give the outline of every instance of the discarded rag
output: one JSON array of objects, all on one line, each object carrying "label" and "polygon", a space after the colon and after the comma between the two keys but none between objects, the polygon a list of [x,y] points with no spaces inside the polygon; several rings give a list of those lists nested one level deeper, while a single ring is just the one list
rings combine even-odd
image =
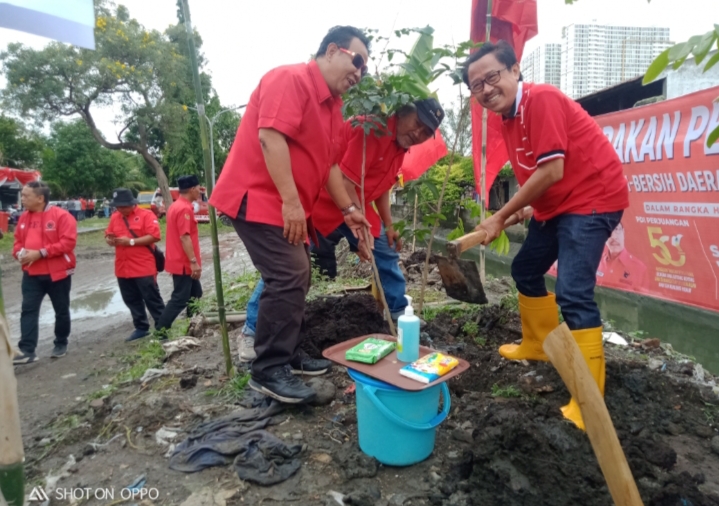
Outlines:
[{"label": "discarded rag", "polygon": [[236,456],[242,452],[246,453],[250,445],[254,445],[256,440],[252,438],[247,439],[242,436],[258,432],[264,433],[263,429],[277,422],[272,418],[286,408],[282,404],[266,397],[263,402],[255,403],[256,407],[249,409],[242,409],[227,416],[201,424],[189,432],[188,437],[176,447],[170,458],[169,467],[175,470],[188,473],[197,472],[208,467],[230,464]]},{"label": "discarded rag", "polygon": [[261,430],[241,436],[242,448],[234,462],[234,468],[240,479],[263,485],[272,485],[284,481],[294,474],[301,466],[301,460],[295,457],[302,451],[302,445],[296,445],[288,446],[280,439],[268,432]]}]

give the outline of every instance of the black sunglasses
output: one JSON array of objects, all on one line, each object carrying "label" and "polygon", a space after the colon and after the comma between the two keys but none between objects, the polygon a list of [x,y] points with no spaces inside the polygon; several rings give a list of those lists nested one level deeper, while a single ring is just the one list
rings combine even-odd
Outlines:
[{"label": "black sunglasses", "polygon": [[353,65],[361,72],[362,78],[366,75],[368,71],[368,67],[365,63],[363,56],[358,53],[339,47],[338,48],[340,51],[351,56]]}]

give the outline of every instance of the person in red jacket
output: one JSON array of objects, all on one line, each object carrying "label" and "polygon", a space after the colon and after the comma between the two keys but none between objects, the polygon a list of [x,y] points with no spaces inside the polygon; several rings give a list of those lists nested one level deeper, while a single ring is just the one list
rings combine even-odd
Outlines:
[{"label": "person in red jacket", "polygon": [[[505,206],[476,227],[487,232],[486,244],[498,237],[507,219],[529,205],[535,208],[526,239],[512,264],[512,275],[519,293],[520,316],[522,323],[522,343],[503,345],[498,352],[509,360],[549,360],[543,350],[543,340],[558,324],[558,306],[581,351],[600,390],[604,393],[605,367],[600,312],[594,299],[597,271],[605,245],[629,204],[628,188],[621,161],[598,125],[578,104],[551,85],[523,83],[515,52],[507,42],[500,41],[496,44],[486,43],[469,57],[464,66],[463,79],[475,100],[486,109],[502,115],[502,132],[513,170],[521,187]],[[563,415],[583,430],[584,424],[578,404],[573,400],[561,410]],[[556,295],[547,292],[544,275],[558,259]]]},{"label": "person in red jacket", "polygon": [[196,175],[178,177],[179,198],[169,207],[166,220],[167,224],[166,233],[166,260],[165,271],[173,275],[173,293],[156,325],[157,331],[165,331],[170,328],[177,317],[188,305],[191,299],[201,299],[203,291],[200,279],[202,272],[198,228],[193,205],[201,196],[201,188]]},{"label": "person in red jacket", "polygon": [[149,335],[149,322],[147,316],[149,310],[156,327],[165,308],[157,283],[157,267],[153,252],[154,244],[162,240],[157,218],[151,210],[139,208],[131,190],[124,188],[114,190],[112,204],[117,210],[112,216],[105,232],[106,243],[116,249],[115,272],[122,297],[131,314],[135,330],[125,341],[133,341]]},{"label": "person in red jacket", "polygon": [[35,352],[38,343],[40,306],[46,294],[50,296],[55,313],[55,339],[51,358],[61,358],[67,353],[68,339],[71,330],[70,301],[71,277],[77,264],[74,253],[77,236],[77,223],[68,212],[56,206],[48,207],[50,191],[46,183],[34,181],[27,184],[21,192],[21,202],[26,211],[21,215],[16,228],[13,255],[22,265],[23,275],[22,281],[21,338],[18,346],[19,352],[14,359],[14,364],[25,364],[33,362],[37,359]]}]

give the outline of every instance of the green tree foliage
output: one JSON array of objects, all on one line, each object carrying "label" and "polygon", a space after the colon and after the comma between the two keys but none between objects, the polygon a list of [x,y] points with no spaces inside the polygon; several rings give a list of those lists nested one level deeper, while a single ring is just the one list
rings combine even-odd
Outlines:
[{"label": "green tree foliage", "polygon": [[[39,51],[12,43],[0,56],[7,86],[2,95],[4,105],[24,115],[31,115],[39,122],[56,120],[62,117],[81,117],[90,129],[93,137],[103,147],[114,150],[125,150],[138,153],[153,170],[168,205],[170,201],[167,178],[162,165],[163,147],[185,135],[186,112],[182,105],[190,94],[186,46],[181,27],[172,27],[164,33],[147,30],[131,16],[124,6],[115,7],[102,0],[98,0],[96,7],[96,50],[92,51],[54,42]],[[118,132],[115,140],[107,139],[95,124],[94,109],[112,105],[117,111]]]},{"label": "green tree foliage", "polygon": [[97,197],[108,195],[113,189],[133,182],[132,165],[138,166],[135,159],[127,153],[107,149],[98,144],[84,121],[79,119],[69,123],[58,122],[53,125],[47,148],[43,155],[43,167],[42,172],[43,180],[49,184],[55,198],[65,198],[78,196]]},{"label": "green tree foliage", "polygon": [[[471,156],[472,146],[472,130],[471,121],[463,121],[461,126],[460,121],[462,108],[458,105],[446,109],[446,115],[444,120],[440,127],[443,138],[448,146],[453,146],[457,137],[457,153],[463,156]],[[462,98],[463,107],[468,107],[470,96]]]},{"label": "green tree foliage", "polygon": [[38,168],[41,160],[44,141],[40,135],[34,132],[28,131],[20,122],[0,114],[0,166],[5,166],[15,168]]}]

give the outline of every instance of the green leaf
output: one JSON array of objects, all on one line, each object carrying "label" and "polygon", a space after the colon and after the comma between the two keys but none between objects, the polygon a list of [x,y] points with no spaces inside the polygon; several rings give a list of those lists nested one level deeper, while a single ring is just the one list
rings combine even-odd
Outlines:
[{"label": "green leaf", "polygon": [[[716,52],[707,62],[703,70],[704,74],[716,64],[719,62],[719,52]],[[719,44],[719,39],[718,42]]]},{"label": "green leaf", "polygon": [[716,128],[708,135],[707,140],[707,147],[710,147],[719,140],[719,126]]},{"label": "green leaf", "polygon": [[693,54],[695,57],[696,64],[699,65],[703,60],[706,56],[710,50],[717,36],[714,31],[710,31],[705,34],[697,45],[693,50]]},{"label": "green leaf", "polygon": [[686,60],[687,56],[684,57],[676,61],[673,65],[673,69],[676,70],[680,68],[684,63]]},{"label": "green leaf", "polygon": [[643,84],[646,85],[654,81],[665,69],[669,64],[669,57],[670,49],[667,49],[660,54],[651,64],[647,70],[644,76],[643,80]]},{"label": "green leaf", "polygon": [[675,45],[669,49],[668,59],[673,62],[685,57],[691,53],[693,46],[687,42],[683,42]]},{"label": "green leaf", "polygon": [[425,181],[424,182],[425,186],[429,189],[435,199],[439,200],[439,191],[437,187],[434,182],[427,180]]}]

